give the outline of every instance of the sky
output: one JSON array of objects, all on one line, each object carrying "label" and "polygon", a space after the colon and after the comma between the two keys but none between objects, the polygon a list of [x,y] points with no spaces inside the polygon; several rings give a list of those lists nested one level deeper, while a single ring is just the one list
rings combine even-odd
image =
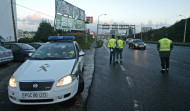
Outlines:
[{"label": "sky", "polygon": [[[100,16],[99,20],[100,24],[106,23],[111,24],[115,23],[120,24],[136,25],[136,32],[140,32],[140,27],[146,26],[147,27],[160,28],[164,26],[168,27],[169,26],[182,19],[190,17],[190,0],[64,0],[84,10],[87,17],[88,16],[93,16],[94,22],[93,24],[88,24],[86,28],[90,28],[91,31],[96,31],[97,26],[98,16],[102,14],[106,14],[106,16]],[[55,0],[16,0],[17,6],[17,11],[18,27],[26,29],[29,27],[30,30],[36,30],[36,28],[39,23],[42,19],[48,19],[50,23],[54,24],[53,23],[55,15]],[[24,6],[25,8],[22,7]],[[31,9],[33,10],[28,10]],[[183,16],[178,16],[181,15]]]}]

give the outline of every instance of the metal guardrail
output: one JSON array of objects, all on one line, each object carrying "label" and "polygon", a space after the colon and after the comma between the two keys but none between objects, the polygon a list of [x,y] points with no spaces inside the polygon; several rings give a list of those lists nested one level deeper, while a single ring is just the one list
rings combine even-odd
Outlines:
[{"label": "metal guardrail", "polygon": [[[190,43],[177,42],[173,42],[175,46],[183,46],[190,47]],[[159,42],[157,41],[143,41],[146,43],[157,44]]]}]

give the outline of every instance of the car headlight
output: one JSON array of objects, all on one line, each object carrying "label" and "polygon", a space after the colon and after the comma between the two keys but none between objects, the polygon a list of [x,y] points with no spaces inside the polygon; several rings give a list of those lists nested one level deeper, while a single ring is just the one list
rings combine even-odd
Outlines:
[{"label": "car headlight", "polygon": [[69,76],[66,76],[60,79],[59,80],[56,86],[62,86],[72,83],[73,80],[71,75],[67,75]]},{"label": "car headlight", "polygon": [[62,86],[72,83],[76,78],[76,73],[77,73],[79,69],[78,70],[79,66],[79,63],[77,63],[74,68],[71,74],[60,79],[59,80],[56,86]]},{"label": "car headlight", "polygon": [[14,87],[14,89],[17,85],[16,84],[16,78],[13,76],[12,76],[9,81],[9,85],[10,87]]}]

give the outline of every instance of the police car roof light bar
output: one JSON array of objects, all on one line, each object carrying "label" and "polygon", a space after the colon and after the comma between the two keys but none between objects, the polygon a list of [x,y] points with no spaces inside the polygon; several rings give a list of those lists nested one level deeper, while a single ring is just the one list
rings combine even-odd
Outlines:
[{"label": "police car roof light bar", "polygon": [[76,38],[73,36],[51,36],[47,39],[50,40],[74,40]]}]

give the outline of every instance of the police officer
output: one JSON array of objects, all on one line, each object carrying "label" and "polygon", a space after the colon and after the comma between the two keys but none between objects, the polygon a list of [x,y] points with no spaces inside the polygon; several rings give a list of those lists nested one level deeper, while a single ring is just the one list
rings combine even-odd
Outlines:
[{"label": "police officer", "polygon": [[168,38],[167,34],[163,35],[166,37],[161,39],[158,41],[157,48],[158,52],[159,50],[159,55],[160,57],[162,70],[160,72],[164,73],[166,70],[167,74],[169,70],[169,65],[170,53],[173,48],[173,44],[171,40],[169,39]]},{"label": "police officer", "polygon": [[120,56],[120,63],[122,63],[122,56],[123,46],[123,42],[120,38],[120,36],[118,36],[117,45],[116,49],[117,51],[117,57],[116,61],[118,64],[118,62],[119,58],[118,60],[119,56]]},{"label": "police officer", "polygon": [[116,42],[115,35],[112,35],[112,38],[109,40],[108,45],[109,49],[110,47],[110,65],[112,62],[112,57],[113,59],[113,65],[115,65],[115,60],[116,46]]}]

